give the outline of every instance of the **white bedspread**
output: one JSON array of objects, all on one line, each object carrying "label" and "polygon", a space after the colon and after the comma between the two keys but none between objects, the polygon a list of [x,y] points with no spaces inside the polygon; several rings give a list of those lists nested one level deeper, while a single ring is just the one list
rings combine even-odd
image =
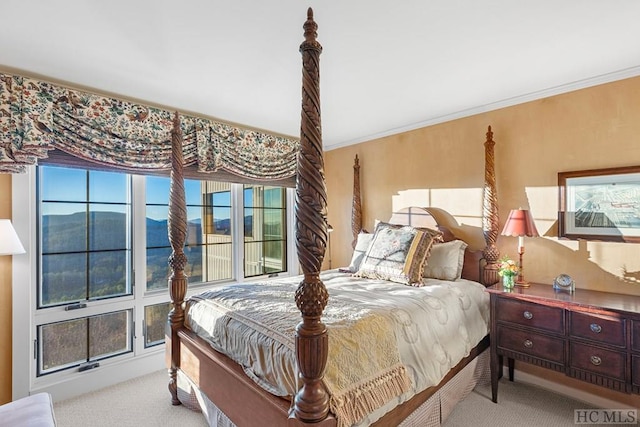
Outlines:
[{"label": "white bedspread", "polygon": [[[321,277],[329,292],[330,297],[322,321],[327,325],[330,345],[332,330],[345,327],[369,313],[388,318],[393,326],[401,363],[405,366],[412,383],[409,391],[390,401],[357,424],[368,425],[398,404],[409,399],[415,394],[438,383],[488,332],[489,310],[489,296],[481,284],[465,280],[450,282],[425,278],[425,286],[418,288],[385,281],[357,278],[335,271],[324,272]],[[245,289],[241,298],[227,286],[213,289],[191,298],[187,304],[187,326],[204,338],[217,350],[227,355],[243,366],[248,375],[269,392],[283,396],[294,395],[299,386],[296,373],[295,352],[295,328],[301,317],[294,301],[294,291],[302,278],[295,278],[251,284],[231,285]],[[272,310],[258,313],[250,309],[253,299],[257,302],[265,294],[284,295],[289,301],[283,304],[274,305]],[[363,341],[361,351],[365,353],[376,343]],[[264,318],[267,314],[276,318],[270,320],[273,327],[264,327]]]}]

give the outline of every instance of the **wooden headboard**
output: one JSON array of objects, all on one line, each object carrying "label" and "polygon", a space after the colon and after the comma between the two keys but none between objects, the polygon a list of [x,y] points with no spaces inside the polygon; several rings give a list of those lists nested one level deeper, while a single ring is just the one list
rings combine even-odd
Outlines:
[{"label": "wooden headboard", "polygon": [[[488,125],[485,143],[485,171],[483,191],[482,222],[482,233],[484,237],[485,246],[482,251],[468,249],[465,258],[462,277],[479,282],[487,286],[491,286],[499,281],[498,270],[498,261],[500,254],[496,244],[498,233],[498,210],[495,171],[493,131]],[[394,214],[388,222],[393,223],[432,228],[437,228],[445,234],[445,239],[452,240],[457,238],[461,240],[465,239],[455,235],[450,229],[443,225],[438,223],[431,211],[442,211],[441,209],[425,207],[413,207],[402,209]],[[356,153],[354,164],[354,178],[352,212],[352,233],[354,239],[352,245],[355,249],[358,233],[364,230],[362,224],[362,211],[360,183],[360,161]]]},{"label": "wooden headboard", "polygon": [[[458,239],[450,229],[445,226],[439,224],[432,214],[428,211],[431,208],[413,207],[407,207],[393,213],[388,222],[394,224],[409,225],[415,227],[422,227],[440,230],[443,234],[443,238],[445,242]],[[483,255],[483,251],[474,250],[470,250],[468,246],[465,251],[465,255],[462,273],[462,278],[482,283]]]}]

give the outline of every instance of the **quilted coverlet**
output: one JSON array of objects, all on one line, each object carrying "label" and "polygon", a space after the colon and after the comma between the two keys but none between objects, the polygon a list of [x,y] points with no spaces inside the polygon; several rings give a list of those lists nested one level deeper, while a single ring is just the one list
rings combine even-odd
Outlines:
[{"label": "quilted coverlet", "polygon": [[[426,286],[418,288],[387,281],[352,277],[348,274],[332,271],[321,274],[331,297],[322,318],[328,329],[330,351],[324,381],[330,395],[332,412],[336,414],[340,425],[368,425],[388,411],[424,389],[437,384],[488,332],[489,298],[481,284],[464,280],[452,282],[425,278]],[[299,387],[295,358],[295,327],[302,319],[292,296],[301,278],[295,277],[282,280],[218,287],[190,298],[187,304],[187,326],[210,343],[217,350],[227,355],[242,366],[247,374],[266,390],[278,396],[293,396]]]}]

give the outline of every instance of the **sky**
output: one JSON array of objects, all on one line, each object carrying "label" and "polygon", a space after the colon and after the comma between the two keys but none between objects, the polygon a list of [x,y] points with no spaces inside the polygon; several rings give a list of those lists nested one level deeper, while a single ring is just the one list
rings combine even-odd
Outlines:
[{"label": "sky", "polygon": [[[47,166],[39,167],[41,199],[45,202],[43,206],[44,214],[69,214],[80,211],[84,211],[85,207],[74,202],[86,202],[87,186],[87,174],[85,170]],[[124,212],[123,208],[119,208],[113,203],[127,203],[129,196],[127,189],[127,180],[125,174],[96,171],[89,171],[89,196],[94,211],[109,211]],[[146,202],[153,205],[167,205],[169,197],[169,178],[147,176],[145,180]],[[202,205],[201,196],[200,182],[193,180],[185,180],[185,186],[187,205]],[[166,219],[167,207],[148,208],[147,217],[161,220]],[[200,208],[188,209],[188,219],[201,216]],[[48,201],[56,201],[56,203],[46,203]]]}]

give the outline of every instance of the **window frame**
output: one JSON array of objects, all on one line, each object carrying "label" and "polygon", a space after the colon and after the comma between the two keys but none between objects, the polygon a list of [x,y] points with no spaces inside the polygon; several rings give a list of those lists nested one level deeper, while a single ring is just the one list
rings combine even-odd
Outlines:
[{"label": "window frame", "polygon": [[[274,189],[274,186],[266,185],[244,184],[242,192],[243,199],[243,203],[241,208],[243,212],[243,246],[244,248],[243,257],[245,261],[243,265],[243,275],[244,279],[251,280],[256,277],[277,277],[288,271],[287,257],[285,256],[283,260],[283,268],[278,271],[266,272],[267,249],[267,245],[274,242],[284,242],[283,249],[286,255],[289,249],[286,245],[290,235],[287,226],[288,221],[286,215],[287,209],[286,196],[286,192],[279,196],[285,200],[280,200],[279,207],[269,206],[267,202],[267,196],[268,192]],[[267,224],[265,220],[267,211],[277,211],[281,213],[280,217],[285,221],[285,226],[282,231],[281,239],[268,239],[266,231]],[[257,243],[260,245],[260,262],[262,272],[254,275],[249,275],[246,261],[247,253],[251,251],[250,247]],[[252,218],[250,239],[247,239],[247,225],[245,220],[248,209],[251,211]],[[253,201],[248,208],[244,203],[247,197],[248,186],[251,186],[251,196]],[[255,232],[256,226],[261,229],[260,235],[256,237]],[[260,192],[256,196],[256,187],[260,187]],[[255,205],[258,200],[258,206]]]},{"label": "window frame", "polygon": [[[133,352],[101,360],[99,368],[81,372],[74,368],[37,377],[37,361],[34,355],[38,325],[64,320],[64,306],[59,306],[36,309],[38,282],[38,251],[37,241],[38,201],[36,193],[36,166],[29,166],[26,173],[12,175],[12,212],[13,224],[28,253],[13,257],[13,299],[12,390],[14,399],[42,391],[51,393],[56,400],[65,399],[138,376],[165,368],[164,345],[157,344],[145,346],[144,327],[144,307],[167,301],[168,291],[146,291],[146,286],[139,281],[146,275],[135,273],[146,270],[146,250],[138,250],[136,245],[147,241],[139,239],[146,234],[144,210],[145,206],[144,191],[135,190],[139,180],[144,180],[144,175],[132,175],[133,267],[133,295],[86,302],[87,306],[80,317],[86,317],[103,313],[129,309],[133,309]],[[278,276],[283,277],[300,274],[297,257],[294,237],[295,227],[295,215],[294,211],[295,189],[286,187],[287,231],[287,272]],[[223,283],[243,282],[245,278],[241,275],[243,246],[242,227],[235,227],[234,234],[234,279]],[[242,184],[232,184],[232,196],[231,204],[237,207],[231,211],[236,224],[242,224]],[[209,282],[200,284],[190,284],[186,297],[212,286]],[[250,281],[262,280],[262,277],[249,277]]]}]

